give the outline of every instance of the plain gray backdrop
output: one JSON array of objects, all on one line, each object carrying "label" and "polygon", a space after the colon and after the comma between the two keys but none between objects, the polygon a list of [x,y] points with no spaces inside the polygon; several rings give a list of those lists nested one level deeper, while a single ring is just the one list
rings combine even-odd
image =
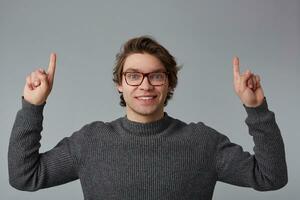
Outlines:
[{"label": "plain gray backdrop", "polygon": [[179,83],[173,98],[165,109],[170,115],[187,122],[203,122],[229,137],[231,141],[240,144],[248,151],[253,152],[253,141],[244,122],[246,113],[239,99],[235,94],[232,85],[232,58],[235,54],[240,57],[241,72],[250,69],[261,76],[262,84],[270,109],[275,112],[277,121],[280,127],[285,144],[289,178],[288,184],[280,190],[269,192],[259,192],[252,189],[239,187],[217,182],[213,199],[242,199],[246,200],[261,199],[298,199],[300,180],[299,142],[300,138],[296,126],[299,122],[300,52],[300,0],[229,0],[181,1],[177,0],[119,1],[90,1],[28,0],[24,1],[0,0],[0,84],[1,89],[0,120],[1,125],[0,144],[1,152],[0,156],[1,164],[0,183],[1,199],[43,200],[62,199],[78,200],[83,198],[79,181],[35,192],[22,192],[11,187],[8,182],[7,153],[10,134],[16,113],[21,107],[21,98],[26,76],[32,71],[40,67],[47,68],[50,52],[57,52],[57,67],[54,86],[45,106],[41,152],[51,149],[64,137],[69,136],[84,125],[94,120],[110,121],[125,114],[123,109],[119,105],[119,97],[112,81],[112,72],[115,56],[123,43],[132,37],[143,35],[151,35],[164,45],[183,67],[179,74]]}]

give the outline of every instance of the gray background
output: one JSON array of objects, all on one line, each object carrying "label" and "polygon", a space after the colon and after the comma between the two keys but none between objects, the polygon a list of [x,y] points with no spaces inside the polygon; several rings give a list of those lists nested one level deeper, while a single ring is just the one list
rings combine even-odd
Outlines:
[{"label": "gray background", "polygon": [[1,164],[0,183],[1,199],[74,199],[83,199],[79,181],[31,193],[16,190],[8,185],[7,154],[9,137],[16,113],[21,105],[21,98],[26,76],[38,67],[47,67],[50,53],[54,51],[58,54],[57,68],[53,91],[49,97],[44,113],[44,127],[41,151],[49,150],[62,138],[70,135],[85,124],[95,120],[109,121],[125,114],[119,104],[118,94],[111,80],[115,55],[123,43],[129,38],[146,34],[153,36],[169,50],[183,67],[179,74],[179,84],[173,99],[165,109],[172,116],[187,122],[195,122],[202,121],[228,136],[234,142],[242,145],[245,150],[252,152],[253,142],[244,123],[246,114],[239,99],[234,93],[232,85],[232,71],[231,60],[234,55],[239,55],[242,72],[248,68],[261,75],[263,87],[271,110],[275,112],[277,121],[281,129],[285,144],[289,176],[288,185],[279,191],[267,192],[258,192],[252,189],[233,186],[219,182],[217,183],[213,199],[297,199],[300,182],[299,137],[296,127],[299,117],[299,105],[295,102],[300,102],[299,88],[300,38],[300,0],[273,0],[181,1],[114,1],[63,1],[53,0],[49,1],[33,0],[22,1],[0,0],[0,85],[1,89],[0,120],[1,125],[0,144],[1,152],[0,156]]}]

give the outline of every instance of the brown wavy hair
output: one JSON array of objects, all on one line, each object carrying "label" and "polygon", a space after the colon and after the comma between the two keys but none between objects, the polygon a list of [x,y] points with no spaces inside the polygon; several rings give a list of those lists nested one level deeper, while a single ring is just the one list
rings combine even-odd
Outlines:
[{"label": "brown wavy hair", "polygon": [[[149,36],[141,36],[139,37],[131,38],[121,47],[120,52],[116,54],[116,58],[114,67],[113,72],[113,81],[115,84],[122,85],[122,76],[123,68],[126,58],[130,55],[136,53],[147,53],[159,59],[166,69],[168,73],[169,86],[171,89],[168,93],[164,104],[166,107],[168,100],[172,98],[174,90],[177,85],[177,72],[180,70],[181,66],[177,66],[177,64],[174,57],[169,53],[167,49],[157,42],[153,37]],[[118,92],[120,93],[120,105],[124,107],[127,106],[123,96],[122,92]]]}]

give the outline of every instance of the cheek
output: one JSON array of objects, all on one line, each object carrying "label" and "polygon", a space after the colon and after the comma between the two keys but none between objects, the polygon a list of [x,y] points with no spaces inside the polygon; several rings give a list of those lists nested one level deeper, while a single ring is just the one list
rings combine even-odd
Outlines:
[{"label": "cheek", "polygon": [[167,95],[169,91],[169,88],[167,87],[162,88],[160,91],[162,97],[163,95],[164,99]]},{"label": "cheek", "polygon": [[127,100],[131,98],[131,97],[135,95],[133,95],[134,90],[132,88],[124,87],[122,88],[123,92],[123,96],[125,100]]}]

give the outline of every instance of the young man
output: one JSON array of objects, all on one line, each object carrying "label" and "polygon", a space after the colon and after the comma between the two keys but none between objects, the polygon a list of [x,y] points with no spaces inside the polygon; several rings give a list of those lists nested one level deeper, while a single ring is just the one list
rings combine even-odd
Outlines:
[{"label": "young man", "polygon": [[173,57],[166,49],[153,39],[148,37],[138,37],[127,41],[116,58],[116,63],[113,73],[113,79],[120,94],[121,104],[126,110],[126,115],[111,122],[96,121],[86,125],[70,137],[62,139],[57,146],[45,153],[39,153],[44,107],[53,85],[56,64],[56,54],[51,54],[49,67],[47,73],[41,69],[34,71],[27,77],[22,102],[22,108],[17,114],[10,140],[8,157],[10,184],[17,189],[31,191],[63,184],[80,178],[84,199],[173,199],[187,200],[196,199],[212,199],[216,180],[240,186],[249,187],[262,191],[279,189],[287,184],[287,171],[283,141],[273,113],[268,108],[260,82],[259,76],[247,71],[241,75],[239,71],[239,59],[235,56],[233,63],[234,89],[243,104],[248,115],[246,121],[249,128],[249,132],[255,142],[254,155],[244,152],[240,146],[230,142],[228,138],[220,133],[201,122],[188,124],[168,115],[164,110],[176,87],[178,67]]}]

